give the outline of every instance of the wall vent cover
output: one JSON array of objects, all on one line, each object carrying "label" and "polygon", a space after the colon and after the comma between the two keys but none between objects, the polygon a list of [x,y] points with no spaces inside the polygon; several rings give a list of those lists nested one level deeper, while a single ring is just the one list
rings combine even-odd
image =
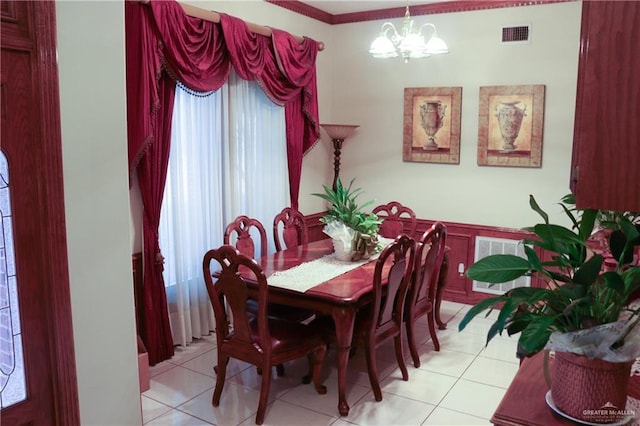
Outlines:
[{"label": "wall vent cover", "polygon": [[531,31],[530,25],[520,25],[516,26],[506,26],[501,28],[500,36],[502,44],[517,44],[530,43],[530,39]]},{"label": "wall vent cover", "polygon": [[[475,262],[490,255],[499,254],[510,254],[519,256],[526,259],[523,247],[519,240],[503,239],[499,238],[483,237],[477,236],[475,243]],[[492,294],[502,294],[507,291],[517,287],[530,287],[530,277],[521,277],[515,280],[499,284],[495,284],[491,285],[487,283],[473,280],[473,291]]]}]

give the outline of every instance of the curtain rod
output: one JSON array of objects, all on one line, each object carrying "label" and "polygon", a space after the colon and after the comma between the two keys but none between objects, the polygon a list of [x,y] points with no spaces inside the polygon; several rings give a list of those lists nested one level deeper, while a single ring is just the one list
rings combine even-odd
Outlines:
[{"label": "curtain rod", "polygon": [[[187,4],[177,2],[188,16],[216,23],[220,23],[220,14],[216,12],[211,11]],[[245,21],[248,30],[256,34],[271,37],[272,33],[271,28]],[[293,36],[300,44],[305,39],[301,36],[293,35]],[[318,42],[318,50],[320,51],[324,50],[324,42]],[[151,0],[139,0],[144,4],[149,4]]]}]

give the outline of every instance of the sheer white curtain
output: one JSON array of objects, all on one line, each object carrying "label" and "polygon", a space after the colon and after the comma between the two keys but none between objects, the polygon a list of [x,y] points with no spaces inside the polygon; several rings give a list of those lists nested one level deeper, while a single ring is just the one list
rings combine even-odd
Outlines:
[{"label": "sheer white curtain", "polygon": [[273,104],[265,95],[256,82],[245,81],[232,74],[228,82],[217,92],[204,96],[189,93],[179,88],[176,92],[172,129],[172,141],[168,172],[159,230],[160,246],[165,258],[164,275],[174,344],[186,346],[194,338],[209,334],[216,327],[202,276],[202,257],[207,250],[220,246],[223,242],[224,227],[238,215],[245,214],[261,221],[270,235],[272,219],[281,209],[289,204],[284,108]]}]

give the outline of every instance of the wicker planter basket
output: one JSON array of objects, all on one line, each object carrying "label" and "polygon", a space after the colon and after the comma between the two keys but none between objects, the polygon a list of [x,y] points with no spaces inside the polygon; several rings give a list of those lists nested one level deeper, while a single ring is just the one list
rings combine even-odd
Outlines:
[{"label": "wicker planter basket", "polygon": [[570,416],[583,421],[593,423],[610,423],[618,421],[624,418],[626,414],[624,411],[627,403],[628,386],[632,362],[613,363],[597,359],[593,359],[567,352],[556,352],[551,383],[551,393],[554,403],[558,409]]}]

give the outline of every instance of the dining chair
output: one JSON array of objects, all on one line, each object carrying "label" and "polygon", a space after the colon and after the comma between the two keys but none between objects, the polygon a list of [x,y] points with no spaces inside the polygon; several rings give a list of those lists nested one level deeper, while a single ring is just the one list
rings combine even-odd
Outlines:
[{"label": "dining chair", "polygon": [[380,226],[379,235],[385,238],[395,238],[400,234],[404,233],[413,238],[416,231],[417,223],[416,215],[412,209],[394,200],[389,203],[375,207],[371,212],[375,214],[383,221]]},{"label": "dining chair", "polygon": [[[226,368],[231,357],[254,365],[262,370],[262,377],[258,408],[255,420],[256,424],[262,424],[264,420],[270,385],[272,367],[305,356],[309,357],[309,373],[312,377],[315,389],[320,394],[325,394],[327,390],[321,381],[321,370],[327,348],[323,336],[314,332],[313,328],[300,322],[274,318],[268,315],[269,295],[267,280],[261,267],[252,259],[242,254],[234,246],[225,245],[208,251],[203,258],[203,271],[206,287],[214,312],[216,324],[217,359],[217,377],[212,399],[212,406],[219,406],[226,377]],[[249,287],[247,280],[257,283],[258,314],[247,312],[247,303]],[[216,272],[216,281],[212,275],[212,271]]]},{"label": "dining chair", "polygon": [[[232,245],[244,255],[252,259],[256,259],[263,255],[267,254],[267,235],[264,227],[258,219],[252,218],[245,215],[240,215],[227,225],[224,233],[223,242],[227,245]],[[258,237],[257,242],[252,235],[252,231]],[[256,252],[257,247],[260,251]]]},{"label": "dining chair", "polygon": [[439,276],[444,255],[447,231],[445,224],[436,221],[422,236],[417,243],[414,270],[408,296],[406,300],[405,318],[407,338],[413,362],[416,368],[421,365],[416,343],[414,326],[419,317],[426,315],[429,332],[436,352],[440,350],[440,346],[435,329],[435,309],[437,288],[440,281]]},{"label": "dining chair", "polygon": [[[274,217],[273,226],[273,232],[275,247],[277,252],[293,247],[309,243],[308,230],[304,217],[301,212],[290,207],[286,207]],[[302,321],[309,319],[316,314],[314,311],[300,308],[292,308],[287,306],[272,304],[270,311],[273,315],[285,316],[290,319],[296,319]]]},{"label": "dining chair", "polygon": [[[227,226],[225,230],[223,243],[227,245],[234,245],[237,250],[244,255],[252,259],[257,259],[256,247],[260,248],[260,256],[267,254],[267,235],[264,227],[258,219],[249,217],[245,215],[240,215],[232,222]],[[301,308],[291,307],[274,303],[269,303],[269,316],[294,321],[303,321],[311,318],[314,314],[314,312]],[[253,298],[249,298],[247,302],[247,310],[251,313],[257,314],[258,308],[258,301]],[[280,363],[277,367],[277,376],[284,376],[284,366]],[[258,235],[259,240],[254,240],[251,231]],[[258,374],[262,374],[262,369],[258,366]]]},{"label": "dining chair", "polygon": [[[406,234],[401,234],[383,250],[376,261],[373,278],[373,301],[364,308],[357,314],[354,326],[354,334],[352,345],[357,344],[364,346],[370,382],[376,401],[382,401],[382,394],[379,381],[375,356],[376,349],[384,343],[393,338],[397,363],[401,371],[403,380],[408,381],[408,372],[403,354],[402,331],[404,308],[413,269],[415,253],[415,241]],[[317,320],[311,321],[311,325],[317,327],[322,332],[329,343],[335,342],[335,327],[333,321],[324,316]]]},{"label": "dining chair", "polygon": [[273,224],[273,234],[276,251],[281,251],[288,248],[308,243],[308,231],[304,217],[301,212],[290,207],[286,207],[275,216]]}]

